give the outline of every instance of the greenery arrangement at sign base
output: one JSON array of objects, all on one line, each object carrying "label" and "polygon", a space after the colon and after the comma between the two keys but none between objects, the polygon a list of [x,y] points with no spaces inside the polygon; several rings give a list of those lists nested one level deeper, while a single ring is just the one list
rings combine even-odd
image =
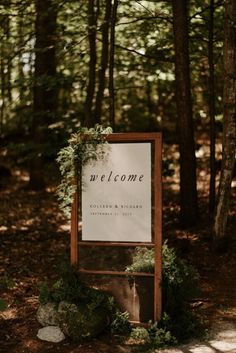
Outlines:
[{"label": "greenery arrangement at sign base", "polygon": [[[169,248],[165,242],[163,248],[163,277],[162,286],[164,305],[163,315],[159,322],[151,323],[149,327],[132,327],[129,321],[129,314],[118,309],[113,298],[109,295],[94,288],[90,288],[81,281],[75,268],[70,266],[68,259],[61,261],[59,279],[50,287],[47,282],[41,285],[40,294],[39,298],[41,305],[48,303],[54,303],[58,311],[59,324],[64,328],[68,328],[63,332],[76,341],[94,337],[105,329],[125,340],[132,348],[132,352],[153,352],[154,349],[173,345],[180,343],[188,339],[202,335],[204,334],[203,326],[192,312],[190,304],[193,299],[198,293],[197,283],[198,281],[198,275],[195,269],[184,260],[178,258],[173,248]],[[153,272],[154,264],[154,254],[153,249],[143,248],[137,248],[133,257],[133,262],[127,269],[128,272]],[[72,317],[69,308],[71,304],[77,307],[76,316],[74,308]],[[61,306],[65,301],[68,307],[67,311],[61,311]],[[78,331],[78,327],[82,327],[83,329]]]},{"label": "greenery arrangement at sign base", "polygon": [[80,127],[77,132],[72,134],[69,140],[69,145],[63,148],[59,151],[57,161],[59,164],[60,171],[62,176],[62,181],[58,188],[58,196],[61,208],[68,217],[70,214],[71,206],[74,193],[78,186],[75,182],[75,178],[77,174],[81,174],[82,167],[91,161],[102,159],[104,158],[106,154],[103,146],[107,143],[106,136],[112,133],[112,129],[110,127],[104,128],[100,125],[97,125],[93,128]]},{"label": "greenery arrangement at sign base", "polygon": [[[203,326],[192,312],[190,304],[193,299],[199,294],[198,283],[199,276],[194,268],[184,260],[178,257],[174,249],[169,247],[165,241],[162,248],[162,284],[161,282],[163,297],[163,315],[160,321],[154,324],[147,330],[143,328],[132,331],[131,338],[135,341],[141,341],[148,347],[159,347],[172,345],[178,342],[182,342],[190,338],[203,335]],[[141,272],[154,273],[154,250],[146,248],[136,248],[133,258],[132,264],[126,268],[126,272]],[[131,274],[130,280],[134,280]]]},{"label": "greenery arrangement at sign base", "polygon": [[[82,282],[77,270],[75,267],[71,266],[68,260],[64,258],[59,267],[60,273],[57,281],[50,285],[46,282],[42,283],[40,287],[40,294],[39,299],[40,303],[39,310],[37,314],[40,323],[44,326],[55,324],[59,326],[65,335],[69,337],[74,341],[80,342],[95,337],[109,326],[116,309],[114,300],[109,294],[94,288],[88,286]],[[53,309],[48,313],[47,309],[48,305]],[[54,322],[52,322],[52,317]]]}]

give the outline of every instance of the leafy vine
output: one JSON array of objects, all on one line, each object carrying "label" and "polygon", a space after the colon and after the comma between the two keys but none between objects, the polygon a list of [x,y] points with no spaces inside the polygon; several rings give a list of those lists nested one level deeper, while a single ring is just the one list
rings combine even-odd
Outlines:
[{"label": "leafy vine", "polygon": [[62,209],[66,216],[70,215],[73,196],[78,186],[75,181],[76,179],[76,175],[81,173],[83,167],[91,161],[99,160],[105,158],[105,152],[104,145],[107,144],[106,136],[112,132],[111,127],[104,128],[98,124],[93,128],[80,127],[76,133],[73,133],[68,141],[69,145],[61,149],[58,154],[57,160],[62,177],[58,190],[59,207]]}]

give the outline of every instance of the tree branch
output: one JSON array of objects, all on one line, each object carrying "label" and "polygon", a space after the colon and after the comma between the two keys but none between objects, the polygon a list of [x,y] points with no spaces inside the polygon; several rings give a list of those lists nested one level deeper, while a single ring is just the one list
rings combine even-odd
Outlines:
[{"label": "tree branch", "polygon": [[174,58],[170,57],[166,58],[168,57],[157,58],[156,56],[152,56],[147,54],[143,54],[134,49],[129,49],[131,48],[124,47],[120,45],[116,44],[116,48],[117,47],[121,49],[132,53],[140,56],[144,58],[150,59],[158,61],[167,62],[172,62],[170,63],[174,62]]}]

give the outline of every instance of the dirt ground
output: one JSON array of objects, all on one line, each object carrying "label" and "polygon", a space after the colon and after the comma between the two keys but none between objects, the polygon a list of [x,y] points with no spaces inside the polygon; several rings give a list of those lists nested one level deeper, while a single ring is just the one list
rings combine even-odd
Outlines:
[{"label": "dirt ground", "polygon": [[[59,210],[55,192],[55,185],[54,180],[49,180],[47,189],[42,192],[34,192],[27,189],[28,175],[26,171],[15,166],[12,171],[12,176],[0,191],[0,298],[4,299],[8,305],[7,309],[0,314],[0,353],[47,353],[51,352],[66,353],[95,353],[122,352],[123,348],[111,337],[107,333],[97,339],[82,345],[74,344],[67,339],[59,344],[49,343],[41,341],[37,338],[37,333],[40,326],[36,320],[36,312],[38,305],[39,286],[43,281],[55,278],[61,255],[69,250],[69,225]],[[170,244],[174,245],[182,256],[189,259],[197,268],[200,274],[202,293],[193,304],[194,309],[206,320],[209,327],[213,324],[224,320],[228,322],[236,320],[236,211],[235,202],[236,188],[233,189],[234,196],[229,219],[228,235],[232,237],[232,244],[225,254],[216,254],[212,251],[210,239],[210,223],[207,213],[207,197],[205,191],[206,176],[203,169],[199,173],[200,187],[200,213],[199,224],[194,228],[187,231],[181,230],[178,223],[177,185],[174,179],[169,177],[164,179],[163,216],[164,226],[163,230],[164,238],[169,240]],[[48,176],[56,174],[49,171]]]}]

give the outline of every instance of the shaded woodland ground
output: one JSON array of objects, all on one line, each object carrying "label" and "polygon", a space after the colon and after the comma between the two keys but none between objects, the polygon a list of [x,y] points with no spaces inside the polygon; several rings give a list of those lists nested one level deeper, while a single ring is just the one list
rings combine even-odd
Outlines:
[{"label": "shaded woodland ground", "polygon": [[[8,303],[8,309],[0,314],[0,353],[39,353],[55,352],[64,353],[121,352],[121,348],[112,338],[105,334],[97,339],[82,345],[75,344],[67,340],[59,344],[54,344],[41,341],[35,337],[40,326],[37,322],[35,316],[38,305],[39,286],[41,282],[55,278],[61,255],[69,250],[69,225],[59,210],[55,191],[59,178],[59,174],[54,163],[47,165],[47,188],[41,192],[27,190],[28,174],[24,167],[20,167],[2,151],[1,163],[11,168],[12,176],[6,179],[0,191],[0,296]],[[181,230],[178,223],[178,179],[177,174],[163,179],[163,233],[165,239],[169,239],[169,243],[175,246],[180,255],[188,259],[199,270],[202,293],[193,304],[193,308],[207,323],[208,328],[212,323],[224,320],[236,320],[236,314],[236,203],[236,187],[234,183],[232,203],[229,218],[228,235],[232,237],[232,244],[226,253],[216,254],[211,250],[210,233],[210,224],[208,214],[208,194],[207,151],[205,145],[199,140],[200,147],[198,151],[198,180],[200,215],[198,226],[188,230]],[[177,157],[176,146],[165,147],[165,154],[171,155],[174,163]]]}]

